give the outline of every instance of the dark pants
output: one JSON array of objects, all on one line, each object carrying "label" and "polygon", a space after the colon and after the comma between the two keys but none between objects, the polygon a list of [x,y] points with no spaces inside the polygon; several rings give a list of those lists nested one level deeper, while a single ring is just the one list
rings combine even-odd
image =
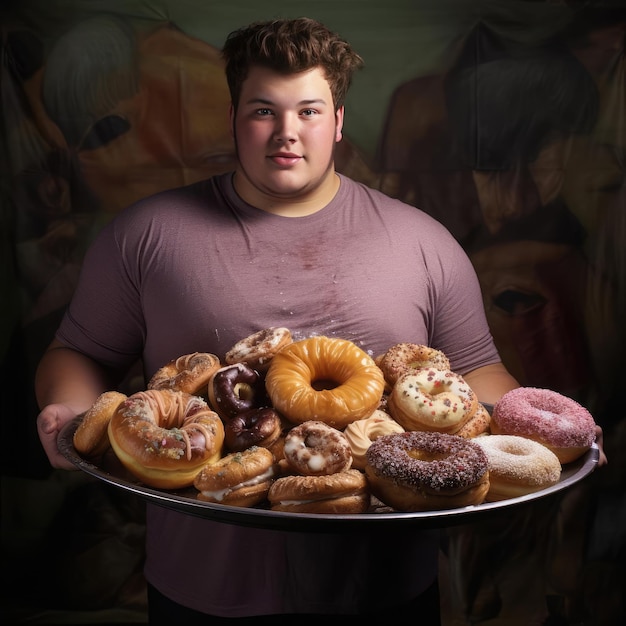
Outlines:
[{"label": "dark pants", "polygon": [[[267,625],[293,624],[295,619],[300,619],[306,617],[316,617],[324,619],[338,618],[345,619],[347,615],[332,615],[286,614],[236,618],[227,618],[209,615],[185,607],[170,600],[150,585],[148,585],[149,626],[171,626],[179,623],[187,626],[230,623],[237,622],[244,624],[269,624]],[[389,608],[379,612],[366,612],[367,617],[402,618],[417,626],[440,626],[439,588],[436,582],[416,599],[408,604]]]}]

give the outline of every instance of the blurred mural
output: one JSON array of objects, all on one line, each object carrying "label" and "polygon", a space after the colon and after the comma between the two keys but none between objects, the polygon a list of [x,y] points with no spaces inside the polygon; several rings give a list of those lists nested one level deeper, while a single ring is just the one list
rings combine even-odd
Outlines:
[{"label": "blurred mural", "polygon": [[[626,341],[626,59],[626,11],[621,2],[393,0],[382,2],[324,1],[216,2],[201,0],[6,1],[2,4],[2,133],[0,349],[3,376],[2,415],[11,444],[3,452],[3,575],[11,619],[44,622],[60,612],[116,610],[110,621],[143,621],[141,504],[76,475],[58,475],[49,469],[35,433],[36,406],[32,386],[35,367],[71,297],[86,247],[105,222],[139,198],[231,169],[234,157],[228,129],[228,94],[218,51],[228,32],[255,19],[303,15],[318,18],[350,40],[367,62],[348,95],[344,139],[338,151],[338,170],[424,210],[446,225],[467,251],[479,275],[490,326],[505,363],[523,385],[552,388],[585,403],[605,430],[609,467],[560,499],[490,524],[448,531],[441,559],[448,578],[446,624],[615,623],[625,614],[620,589],[625,586],[626,470],[619,451],[626,441],[623,388]],[[21,600],[21,585],[35,559],[43,585],[36,600]]]}]

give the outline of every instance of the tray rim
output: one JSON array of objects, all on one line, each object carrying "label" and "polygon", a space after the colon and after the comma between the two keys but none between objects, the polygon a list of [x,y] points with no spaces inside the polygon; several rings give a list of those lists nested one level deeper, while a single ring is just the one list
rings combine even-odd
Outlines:
[{"label": "tray rim", "polygon": [[73,435],[82,418],[82,414],[69,422],[61,429],[57,439],[60,453],[77,468],[96,479],[137,496],[149,503],[182,513],[224,523],[270,529],[313,532],[350,532],[378,530],[391,525],[397,527],[444,528],[474,522],[488,514],[494,514],[557,494],[580,482],[594,471],[599,461],[599,449],[596,442],[581,458],[563,467],[560,483],[534,493],[496,502],[488,502],[477,505],[432,511],[406,512],[384,511],[360,514],[309,514],[272,511],[266,508],[244,508],[201,501],[182,491],[166,491],[147,486],[140,482],[118,476],[81,457],[73,447]]}]

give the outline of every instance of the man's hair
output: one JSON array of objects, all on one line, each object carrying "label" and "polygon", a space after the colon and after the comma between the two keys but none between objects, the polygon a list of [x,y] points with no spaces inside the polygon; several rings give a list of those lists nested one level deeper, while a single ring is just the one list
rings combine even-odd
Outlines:
[{"label": "man's hair", "polygon": [[222,50],[222,56],[226,63],[226,76],[233,105],[237,109],[243,83],[247,77],[251,66],[262,66],[287,75],[320,67],[331,89],[335,111],[343,106],[353,73],[363,65],[363,60],[351,47],[348,43],[321,23],[309,18],[296,19],[278,19],[254,23],[229,34]]}]

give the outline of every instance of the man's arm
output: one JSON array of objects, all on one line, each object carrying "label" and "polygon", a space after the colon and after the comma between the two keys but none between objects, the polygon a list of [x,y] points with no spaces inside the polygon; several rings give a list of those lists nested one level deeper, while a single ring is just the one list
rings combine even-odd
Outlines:
[{"label": "man's arm", "polygon": [[476,369],[462,376],[476,394],[479,400],[484,403],[493,404],[503,395],[508,391],[520,386],[516,379],[511,375],[502,363],[484,366]]},{"label": "man's arm", "polygon": [[35,376],[35,391],[38,404],[41,410],[37,418],[37,428],[40,440],[51,464],[54,468],[77,469],[58,452],[57,438],[62,427],[76,416],[90,408],[100,394],[111,388],[112,381],[104,368],[88,357],[63,345],[58,340],[54,340],[42,357]]}]

